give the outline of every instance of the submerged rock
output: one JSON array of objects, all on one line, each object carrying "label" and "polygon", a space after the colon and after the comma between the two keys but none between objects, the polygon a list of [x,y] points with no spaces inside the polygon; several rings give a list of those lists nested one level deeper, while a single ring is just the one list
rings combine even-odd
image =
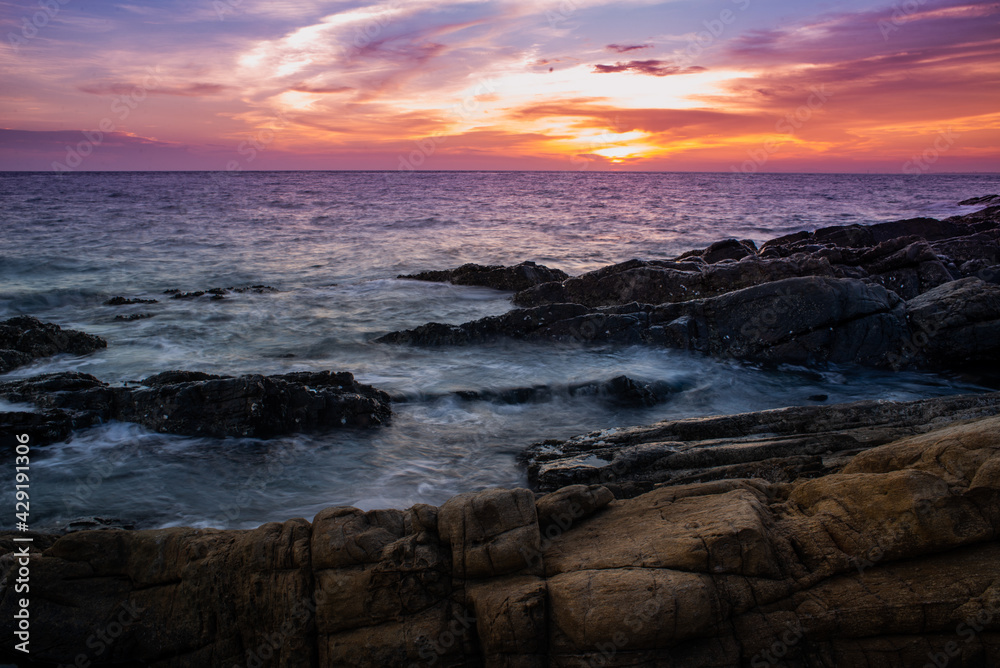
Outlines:
[{"label": "submerged rock", "polygon": [[[658,487],[633,498],[613,498],[607,485],[575,486],[538,498],[527,490],[489,490],[458,495],[439,508],[420,504],[408,510],[324,509],[313,519],[269,523],[248,531],[178,528],[138,531],[80,531],[56,538],[40,534],[31,545],[31,656],[36,661],[71,664],[108,620],[117,624],[111,652],[91,655],[94,665],[147,664],[176,668],[268,664],[297,668],[324,666],[712,666],[792,665],[808,668],[925,665],[928,656],[946,655],[959,666],[1000,665],[1000,417],[981,417],[971,422],[939,425],[847,458],[825,477],[777,482],[743,478]],[[13,590],[19,545],[0,535],[0,630],[12,634],[19,597]],[[914,409],[882,403],[886,415]],[[815,429],[801,438],[826,439]],[[844,423],[831,412],[827,424]]]},{"label": "submerged rock", "polygon": [[449,282],[457,285],[486,287],[508,291],[519,291],[538,284],[565,280],[569,276],[564,272],[528,261],[512,266],[494,265],[483,265],[469,263],[452,270],[426,271],[411,275],[401,275],[397,278],[434,282]]},{"label": "submerged rock", "polygon": [[[649,407],[665,402],[685,387],[686,382],[650,381],[633,379],[625,375],[621,375],[606,381],[596,381],[566,385],[539,385],[527,387],[479,390],[462,390],[452,393],[459,398],[468,401],[487,401],[512,405],[548,401],[558,396],[569,397],[595,397],[613,404],[635,407]],[[422,399],[430,398],[424,395]]]},{"label": "submerged rock", "polygon": [[1000,194],[994,194],[983,196],[970,198],[959,202],[958,204],[963,206],[986,205],[1000,204]]},{"label": "submerged rock", "polygon": [[0,373],[4,373],[14,368],[28,363],[37,358],[46,357],[61,353],[84,355],[107,347],[107,342],[100,337],[73,330],[64,330],[56,324],[42,322],[31,316],[20,316],[0,322]]},{"label": "submerged rock", "polygon": [[121,296],[115,296],[105,301],[103,305],[115,306],[141,304],[149,304],[158,303],[158,300],[154,299],[134,298],[128,298]]},{"label": "submerged rock", "polygon": [[74,419],[95,421],[118,420],[138,423],[156,431],[193,436],[236,436],[264,438],[289,433],[340,427],[366,427],[386,424],[391,414],[388,395],[370,386],[357,383],[350,373],[304,372],[272,376],[246,375],[237,377],[219,376],[195,372],[173,371],[152,376],[132,386],[113,387],[90,375],[74,372],[45,375],[22,380],[0,383],[0,397],[9,401],[34,403],[49,410],[60,411]]}]

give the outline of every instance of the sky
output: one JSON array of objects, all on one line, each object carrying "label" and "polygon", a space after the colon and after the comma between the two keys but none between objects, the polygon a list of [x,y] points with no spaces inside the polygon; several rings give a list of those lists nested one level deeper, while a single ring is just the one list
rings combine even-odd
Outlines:
[{"label": "sky", "polygon": [[809,2],[801,0],[478,0],[386,0],[379,2],[284,0],[184,0],[105,2],[82,0],[0,1],[0,170],[271,170],[275,169],[736,171],[745,172],[877,172],[881,173],[1000,172],[1000,3],[939,0]]}]

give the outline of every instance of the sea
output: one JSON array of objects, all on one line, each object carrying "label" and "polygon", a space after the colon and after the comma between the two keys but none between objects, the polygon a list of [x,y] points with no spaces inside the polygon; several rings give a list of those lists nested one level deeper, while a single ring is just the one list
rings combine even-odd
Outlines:
[{"label": "sea", "polygon": [[[862,175],[567,172],[268,172],[14,173],[0,173],[0,318],[28,315],[107,338],[108,348],[93,355],[49,357],[1,376],[0,380],[73,370],[117,384],[174,368],[228,374],[344,370],[398,398],[390,426],[265,439],[189,437],[156,433],[134,424],[112,422],[76,432],[67,441],[33,449],[31,463],[31,528],[54,531],[82,518],[97,517],[142,528],[178,526],[246,528],[297,517],[312,518],[319,510],[340,504],[370,509],[441,503],[459,492],[527,485],[516,455],[531,443],[658,421],[808,404],[825,394],[829,403],[868,399],[905,400],[982,390],[963,378],[913,372],[895,373],[848,366],[767,368],[680,351],[638,346],[506,342],[453,348],[423,348],[372,343],[381,334],[430,322],[458,323],[511,310],[510,292],[397,279],[398,275],[467,264],[514,264],[528,259],[575,275],[630,258],[663,259],[731,237],[759,242],[785,234],[833,225],[872,223],[921,216],[940,218],[976,210],[956,203],[970,197],[1000,192],[1000,175]],[[556,392],[542,400],[523,404],[461,399],[453,392],[598,382],[624,374],[639,380],[667,382],[678,390],[666,403],[647,408],[624,407],[593,396]],[[228,294],[224,299],[172,299],[167,290],[195,291],[249,285],[271,285],[277,292]],[[103,304],[112,296],[155,299],[158,303],[116,307]],[[0,500],[13,507],[13,485],[2,485]],[[114,316],[140,313],[153,317],[125,322]],[[0,410],[32,409],[3,403]]]}]

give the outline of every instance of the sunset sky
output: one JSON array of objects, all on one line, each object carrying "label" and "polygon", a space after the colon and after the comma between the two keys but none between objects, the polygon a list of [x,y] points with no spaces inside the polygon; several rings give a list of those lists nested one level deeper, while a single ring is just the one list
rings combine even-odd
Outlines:
[{"label": "sunset sky", "polygon": [[388,0],[381,2],[282,0],[185,0],[101,2],[82,0],[0,1],[0,170],[273,169],[478,169],[877,172],[1000,172],[1000,3],[946,0],[809,2],[800,0],[674,0],[669,2],[580,0]]}]

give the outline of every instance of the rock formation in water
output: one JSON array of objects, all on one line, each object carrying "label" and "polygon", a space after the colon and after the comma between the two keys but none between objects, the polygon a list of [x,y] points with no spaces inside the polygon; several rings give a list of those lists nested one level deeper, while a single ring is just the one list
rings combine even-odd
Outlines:
[{"label": "rock formation in water", "polygon": [[[525,489],[463,493],[440,506],[370,511],[338,506],[320,512],[311,523],[299,518],[246,531],[178,528],[140,531],[82,531],[60,536],[34,534],[30,560],[31,653],[34,660],[75,665],[141,664],[159,668],[257,666],[646,666],[719,668],[782,665],[807,668],[942,665],[971,667],[1000,664],[1000,417],[974,417],[995,406],[995,395],[981,403],[832,406],[807,416],[774,412],[654,426],[621,445],[621,452],[656,439],[688,439],[671,455],[730,450],[729,462],[761,447],[786,457],[787,431],[809,419],[819,426],[798,433],[802,453],[862,449],[858,454],[823,466],[819,477],[748,478],[742,469],[702,483],[675,478],[637,495],[615,498],[618,481],[565,487],[540,497]],[[11,638],[19,597],[14,590],[20,544],[0,536],[0,629]],[[758,443],[745,447],[733,434],[750,432]]]},{"label": "rock formation in water", "polygon": [[397,278],[434,282],[447,282],[457,285],[487,287],[499,290],[514,291],[521,291],[536,285],[568,279],[568,275],[560,270],[551,268],[528,261],[512,266],[494,265],[482,265],[469,263],[452,270],[427,271],[411,275],[401,275]]},{"label": "rock formation in water", "polygon": [[43,322],[30,316],[19,316],[0,322],[0,373],[5,373],[19,366],[25,365],[35,359],[63,353],[78,355],[87,354],[107,347],[107,342],[102,338],[74,330],[64,330],[57,325]]},{"label": "rock formation in water", "polygon": [[44,413],[9,413],[0,418],[32,435],[34,444],[52,442],[51,436],[58,436],[70,428],[111,420],[134,422],[159,432],[196,436],[236,436],[261,438],[290,433],[340,427],[367,427],[385,424],[391,416],[390,400],[386,393],[355,381],[351,373],[305,372],[268,376],[258,374],[235,377],[213,375],[199,372],[171,371],[155,375],[130,385],[112,386],[90,375],[77,372],[58,373],[0,383],[0,397],[9,401],[31,403],[44,409]]},{"label": "rock formation in water", "polygon": [[460,325],[430,324],[380,337],[377,342],[428,345],[460,345],[507,338],[658,345],[759,362],[810,364],[853,362],[883,368],[996,369],[1000,358],[1000,206],[944,221],[917,219],[867,226],[854,225],[793,234],[765,243],[758,252],[751,242],[728,241],[685,254],[672,261],[630,261],[557,282],[544,283],[515,294],[514,302],[528,307]]}]

